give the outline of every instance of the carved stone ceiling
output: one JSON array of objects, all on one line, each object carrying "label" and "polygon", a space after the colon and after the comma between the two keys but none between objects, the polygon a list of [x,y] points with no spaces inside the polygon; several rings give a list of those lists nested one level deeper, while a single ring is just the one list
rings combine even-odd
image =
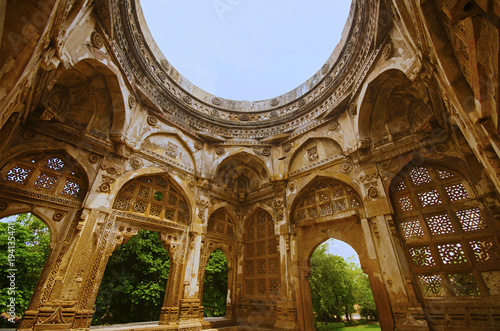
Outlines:
[{"label": "carved stone ceiling", "polygon": [[225,140],[254,141],[275,135],[294,132],[305,127],[315,127],[328,121],[325,117],[342,112],[346,101],[354,97],[383,46],[385,41],[375,44],[377,33],[380,8],[379,0],[369,2],[354,0],[346,27],[348,33],[344,35],[339,45],[323,67],[304,85],[308,90],[298,89],[273,99],[253,102],[227,100],[207,93],[192,85],[173,68],[157,46],[147,28],[138,0],[113,1],[115,40],[112,41],[113,50],[129,82],[143,102],[154,105],[154,112],[163,119],[191,131],[212,134]]}]

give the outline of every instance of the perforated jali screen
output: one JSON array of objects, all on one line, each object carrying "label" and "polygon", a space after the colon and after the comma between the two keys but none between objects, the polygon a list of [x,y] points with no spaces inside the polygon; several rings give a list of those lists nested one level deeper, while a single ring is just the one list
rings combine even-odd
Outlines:
[{"label": "perforated jali screen", "polygon": [[82,198],[83,193],[83,182],[81,173],[75,166],[76,162],[68,156],[49,154],[43,154],[39,155],[28,156],[6,166],[2,169],[1,178],[4,183],[35,190],[40,192],[62,197],[75,199]]},{"label": "perforated jali screen", "polygon": [[154,176],[150,177],[145,177],[134,180],[124,185],[117,197],[113,208],[117,209],[142,214],[146,216],[158,218],[183,224],[187,224],[189,220],[188,207],[184,199],[176,188],[166,179],[160,176]]},{"label": "perforated jali screen", "polygon": [[490,213],[479,200],[475,198],[466,180],[457,172],[438,166],[423,165],[414,167],[404,171],[392,184],[392,198],[396,210],[398,231],[405,245],[407,257],[424,298],[433,298],[459,296],[500,295],[500,260],[498,238]]},{"label": "perforated jali screen", "polygon": [[245,244],[244,285],[245,298],[271,298],[279,295],[280,287],[280,262],[278,246],[278,238],[274,232],[274,222],[269,213],[263,210],[258,210],[247,223],[245,227],[244,240]]}]

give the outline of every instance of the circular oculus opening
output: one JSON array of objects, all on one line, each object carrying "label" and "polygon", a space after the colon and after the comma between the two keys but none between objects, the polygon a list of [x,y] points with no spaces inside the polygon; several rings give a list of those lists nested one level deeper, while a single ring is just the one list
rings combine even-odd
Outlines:
[{"label": "circular oculus opening", "polygon": [[304,82],[318,72],[330,56],[340,39],[350,11],[351,1],[318,0],[309,2],[300,0],[212,0],[204,1],[188,0],[184,1],[166,0],[139,0],[149,29],[155,41],[172,66],[193,84],[211,94],[230,100],[265,100],[282,95],[304,84],[304,92],[310,88]]}]

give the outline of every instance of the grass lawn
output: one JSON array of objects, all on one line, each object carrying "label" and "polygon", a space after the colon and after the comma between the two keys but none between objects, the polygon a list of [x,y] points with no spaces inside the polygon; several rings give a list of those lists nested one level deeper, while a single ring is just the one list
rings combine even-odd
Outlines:
[{"label": "grass lawn", "polygon": [[[327,329],[319,328],[319,330],[326,330],[343,331],[362,330],[370,330],[374,331],[381,330],[381,329],[378,323],[372,323],[372,324],[347,327],[331,329]],[[323,323],[318,323],[323,327],[326,325]]]},{"label": "grass lawn", "polygon": [[364,329],[375,330],[381,330],[380,326],[377,324],[371,324],[367,325],[364,325],[348,327],[337,329],[335,329],[340,331],[343,330],[360,330]]}]

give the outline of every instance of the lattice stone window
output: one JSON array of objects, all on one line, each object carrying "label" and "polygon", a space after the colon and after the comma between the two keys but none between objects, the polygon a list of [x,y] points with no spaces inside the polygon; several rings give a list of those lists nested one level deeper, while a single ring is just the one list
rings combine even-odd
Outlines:
[{"label": "lattice stone window", "polygon": [[355,190],[343,183],[332,179],[322,179],[309,185],[298,199],[298,203],[294,213],[296,222],[330,216],[342,212],[356,209],[362,207],[362,202]]},{"label": "lattice stone window", "polygon": [[235,226],[233,221],[227,212],[222,208],[220,208],[210,215],[208,223],[207,231],[209,235],[216,236],[220,236],[234,238],[235,236],[235,232],[234,228]]},{"label": "lattice stone window", "polygon": [[188,207],[184,199],[171,182],[160,176],[149,176],[136,179],[126,184],[120,191],[115,201],[114,208],[117,209],[142,214],[146,216],[162,219],[182,224],[187,224],[189,219]]},{"label": "lattice stone window", "polygon": [[255,212],[246,224],[243,238],[245,243],[245,250],[244,254],[245,262],[245,296],[251,298],[268,298],[278,296],[280,289],[280,282],[279,278],[280,272],[280,262],[278,246],[278,238],[274,232],[274,222],[270,215],[265,211],[260,209]]},{"label": "lattice stone window", "polygon": [[81,171],[73,166],[77,162],[68,156],[65,157],[47,154],[29,156],[8,164],[0,171],[0,178],[5,184],[24,186],[25,189],[29,189],[56,196],[62,195],[66,198],[70,198],[77,199],[82,198],[83,189],[82,185],[83,183]]},{"label": "lattice stone window", "polygon": [[500,271],[499,237],[490,229],[495,229],[491,214],[481,201],[473,198],[469,183],[456,171],[442,167],[423,164],[416,167],[407,167],[394,179],[391,188],[391,196],[396,212],[396,223],[398,232],[404,244],[407,258],[423,298],[441,298],[457,296],[500,295],[500,286],[492,285],[492,279],[500,279]]}]

